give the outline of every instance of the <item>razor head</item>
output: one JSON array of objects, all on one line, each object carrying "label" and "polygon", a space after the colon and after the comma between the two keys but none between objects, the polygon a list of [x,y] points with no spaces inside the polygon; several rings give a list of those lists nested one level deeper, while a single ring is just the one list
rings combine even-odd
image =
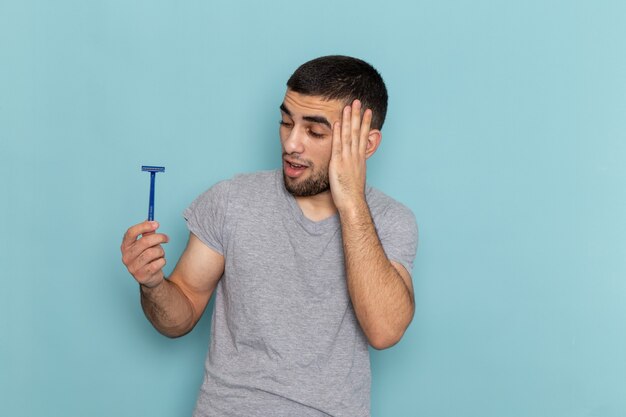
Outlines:
[{"label": "razor head", "polygon": [[142,171],[151,172],[165,172],[165,167],[153,166],[142,166]]}]

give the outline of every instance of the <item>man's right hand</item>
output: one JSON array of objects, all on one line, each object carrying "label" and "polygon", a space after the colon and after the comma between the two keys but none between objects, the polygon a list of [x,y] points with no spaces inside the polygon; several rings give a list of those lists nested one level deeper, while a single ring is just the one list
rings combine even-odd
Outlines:
[{"label": "man's right hand", "polygon": [[138,283],[146,287],[153,288],[161,284],[165,278],[162,269],[166,264],[164,248],[160,245],[169,241],[168,235],[155,233],[159,226],[158,222],[154,221],[145,221],[129,228],[124,235],[121,246],[122,260],[130,273]]}]

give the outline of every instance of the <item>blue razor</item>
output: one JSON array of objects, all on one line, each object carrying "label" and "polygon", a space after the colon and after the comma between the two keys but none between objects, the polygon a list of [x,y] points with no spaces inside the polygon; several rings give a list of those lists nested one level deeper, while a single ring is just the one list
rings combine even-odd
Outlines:
[{"label": "blue razor", "polygon": [[151,166],[142,166],[142,171],[150,172],[150,190],[149,203],[148,220],[150,221],[154,220],[154,206],[155,184],[155,178],[157,172],[165,172],[165,167]]}]

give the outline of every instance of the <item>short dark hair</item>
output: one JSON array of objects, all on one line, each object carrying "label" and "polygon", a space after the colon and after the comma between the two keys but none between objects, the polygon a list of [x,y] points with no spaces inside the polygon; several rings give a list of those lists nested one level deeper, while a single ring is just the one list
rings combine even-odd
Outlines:
[{"label": "short dark hair", "polygon": [[333,55],[316,58],[301,65],[291,76],[287,82],[287,87],[292,91],[302,94],[322,97],[328,100],[343,100],[347,105],[357,98],[361,101],[363,110],[370,108],[373,113],[371,128],[381,129],[386,116],[388,96],[386,87],[381,76],[375,68],[363,60],[347,56]]}]

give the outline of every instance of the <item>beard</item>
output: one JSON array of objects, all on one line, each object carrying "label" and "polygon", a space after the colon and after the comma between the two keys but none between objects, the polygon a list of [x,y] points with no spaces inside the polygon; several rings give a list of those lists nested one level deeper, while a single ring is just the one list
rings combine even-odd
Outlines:
[{"label": "beard", "polygon": [[323,170],[315,173],[314,166],[311,165],[308,167],[313,171],[311,176],[301,181],[291,179],[285,175],[284,170],[283,173],[284,181],[287,191],[295,197],[307,197],[316,195],[328,191],[330,188],[328,170]]}]

